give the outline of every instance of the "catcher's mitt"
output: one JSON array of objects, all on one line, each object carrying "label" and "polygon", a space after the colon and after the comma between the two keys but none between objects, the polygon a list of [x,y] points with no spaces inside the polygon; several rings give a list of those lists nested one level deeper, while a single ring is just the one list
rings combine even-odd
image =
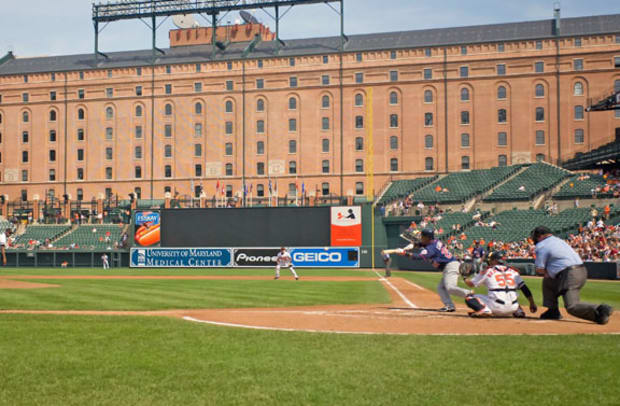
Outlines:
[{"label": "catcher's mitt", "polygon": [[475,271],[474,266],[472,262],[461,262],[459,268],[459,272],[463,277],[467,277],[475,273]]}]

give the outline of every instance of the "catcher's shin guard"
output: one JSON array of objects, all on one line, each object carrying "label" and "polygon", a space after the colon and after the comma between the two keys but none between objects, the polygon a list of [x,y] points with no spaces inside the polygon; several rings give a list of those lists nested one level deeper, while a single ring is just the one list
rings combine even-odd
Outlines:
[{"label": "catcher's shin guard", "polygon": [[471,294],[465,297],[465,302],[468,307],[477,312],[478,311],[482,310],[486,307],[485,306],[478,298]]}]

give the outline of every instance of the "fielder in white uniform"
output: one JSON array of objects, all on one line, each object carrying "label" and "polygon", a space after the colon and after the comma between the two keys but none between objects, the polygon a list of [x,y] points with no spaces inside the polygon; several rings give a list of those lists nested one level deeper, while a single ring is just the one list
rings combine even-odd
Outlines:
[{"label": "fielder in white uniform", "polygon": [[104,253],[101,257],[103,264],[103,269],[109,269],[109,265],[108,258],[107,254]]},{"label": "fielder in white uniform", "polygon": [[275,272],[275,279],[279,279],[280,275],[280,267],[288,267],[297,281],[299,277],[295,271],[294,267],[293,267],[291,255],[287,252],[285,247],[281,247],[280,251],[277,255],[276,267]]},{"label": "fielder in white uniform", "polygon": [[7,238],[7,234],[11,234],[9,230],[4,231],[0,232],[0,252],[3,266],[6,266],[7,262],[6,256]]},{"label": "fielder in white uniform", "polygon": [[488,288],[488,295],[472,294],[465,298],[466,305],[474,310],[468,314],[473,317],[504,316],[525,317],[525,314],[519,305],[517,289],[521,290],[529,301],[531,313],[535,313],[537,308],[530,290],[525,283],[518,272],[514,269],[505,265],[503,259],[504,253],[500,251],[495,251],[487,255],[487,262],[489,266],[486,270],[479,273],[472,279],[465,279],[464,281],[468,286],[473,287],[484,285]]}]

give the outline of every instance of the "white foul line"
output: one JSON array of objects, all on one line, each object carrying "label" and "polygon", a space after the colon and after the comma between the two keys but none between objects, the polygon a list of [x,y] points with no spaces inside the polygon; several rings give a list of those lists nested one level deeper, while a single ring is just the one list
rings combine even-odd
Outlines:
[{"label": "white foul line", "polygon": [[404,301],[411,308],[419,308],[409,300],[388,280],[380,275],[376,270],[373,270],[377,275],[380,279],[379,278],[380,281],[385,283],[393,289]]}]

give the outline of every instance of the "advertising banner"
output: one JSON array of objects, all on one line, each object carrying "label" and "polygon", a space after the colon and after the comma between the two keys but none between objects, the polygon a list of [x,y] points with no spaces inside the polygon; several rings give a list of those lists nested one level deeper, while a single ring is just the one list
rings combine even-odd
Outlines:
[{"label": "advertising banner", "polygon": [[335,207],[331,207],[331,246],[345,246],[349,247],[354,246],[362,246],[362,240],[361,206],[337,206]]},{"label": "advertising banner", "polygon": [[280,250],[279,248],[239,248],[233,250],[234,254],[234,265],[242,267],[275,267],[276,265],[277,255]]},{"label": "advertising banner", "polygon": [[232,263],[231,250],[223,248],[131,248],[130,257],[130,267],[176,267],[183,268],[190,267],[194,268],[203,267],[232,267]]},{"label": "advertising banner", "polygon": [[290,250],[294,266],[299,267],[323,267],[332,268],[336,267],[355,268],[360,266],[359,259],[359,247],[327,247],[325,248],[294,248]]},{"label": "advertising banner", "polygon": [[134,211],[134,240],[136,245],[145,247],[148,246],[158,246],[160,242],[160,215],[159,211]]}]

